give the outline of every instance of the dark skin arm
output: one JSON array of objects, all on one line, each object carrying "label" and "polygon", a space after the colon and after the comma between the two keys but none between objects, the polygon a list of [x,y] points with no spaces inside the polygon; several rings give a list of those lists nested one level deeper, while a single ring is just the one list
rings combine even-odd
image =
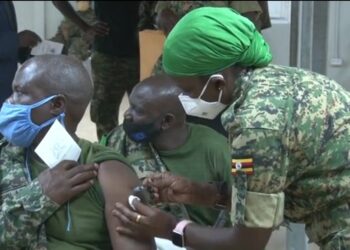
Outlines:
[{"label": "dark skin arm", "polygon": [[[200,226],[193,223],[187,226],[185,230],[185,243],[186,247],[190,247],[195,249],[208,250],[216,249],[225,250],[240,250],[244,249],[255,250],[263,250],[265,247],[272,233],[272,229],[250,228],[236,225],[232,228],[213,228]],[[138,201],[134,201],[136,212],[131,210],[127,207],[120,203],[116,204],[113,214],[121,220],[123,225],[116,228],[118,233],[131,236],[140,231],[146,232],[151,236],[166,238],[171,240],[171,233],[176,224],[176,220],[174,216],[158,209],[147,206]],[[139,223],[133,222],[136,220],[137,214],[141,214],[142,218]],[[160,221],[163,223],[156,223]]]},{"label": "dark skin arm", "polygon": [[109,231],[110,238],[114,249],[131,249],[148,250],[155,249],[155,244],[153,238],[142,233],[135,235],[132,237],[120,234],[115,232],[115,228],[121,225],[120,220],[112,215],[112,210],[116,201],[128,207],[128,196],[132,193],[132,189],[136,186],[140,184],[136,175],[124,164],[118,161],[107,161],[100,164],[98,175],[99,182],[102,188],[105,200],[105,216]]},{"label": "dark skin arm", "polygon": [[88,37],[88,38],[92,39],[95,35],[104,36],[108,34],[109,30],[108,26],[107,24],[103,22],[99,22],[92,26],[87,23],[81,18],[77,15],[73,8],[68,1],[51,1],[54,5],[63,15],[69,19],[74,23],[82,30],[85,32]]}]

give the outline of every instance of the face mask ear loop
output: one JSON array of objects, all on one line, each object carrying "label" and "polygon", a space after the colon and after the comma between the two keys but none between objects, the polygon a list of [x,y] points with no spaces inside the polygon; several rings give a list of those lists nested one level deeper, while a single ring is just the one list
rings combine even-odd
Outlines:
[{"label": "face mask ear loop", "polygon": [[202,95],[205,93],[205,89],[206,90],[209,83],[212,77],[210,77],[203,88],[198,98],[199,99],[201,99]]},{"label": "face mask ear loop", "polygon": [[208,84],[209,84],[210,80],[217,77],[217,78],[224,79],[222,75],[220,74],[214,74],[212,75],[211,75],[203,88],[198,98],[201,99],[202,96],[207,88]]},{"label": "face mask ear loop", "polygon": [[219,102],[221,103],[222,93],[223,95],[223,91],[221,88],[220,91],[218,101]]}]

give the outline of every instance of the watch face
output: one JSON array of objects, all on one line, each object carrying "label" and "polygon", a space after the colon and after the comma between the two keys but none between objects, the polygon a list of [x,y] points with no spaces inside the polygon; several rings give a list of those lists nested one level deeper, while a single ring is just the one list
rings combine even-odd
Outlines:
[{"label": "watch face", "polygon": [[175,232],[173,232],[172,235],[172,240],[173,244],[177,246],[184,247],[184,239],[183,235]]}]

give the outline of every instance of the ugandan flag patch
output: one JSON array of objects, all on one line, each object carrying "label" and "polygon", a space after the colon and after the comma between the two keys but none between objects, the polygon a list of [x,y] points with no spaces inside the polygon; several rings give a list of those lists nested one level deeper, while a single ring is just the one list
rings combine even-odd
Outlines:
[{"label": "ugandan flag patch", "polygon": [[238,172],[241,172],[246,174],[249,175],[253,174],[254,171],[253,170],[254,165],[253,162],[253,158],[246,158],[242,159],[232,159],[232,163],[231,174],[233,175],[237,175]]}]

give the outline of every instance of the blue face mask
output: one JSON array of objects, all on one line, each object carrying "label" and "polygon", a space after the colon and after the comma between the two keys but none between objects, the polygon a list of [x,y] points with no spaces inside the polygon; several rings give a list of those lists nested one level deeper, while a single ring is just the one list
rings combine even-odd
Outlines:
[{"label": "blue face mask", "polygon": [[40,131],[44,128],[50,125],[57,119],[62,123],[64,119],[64,113],[62,113],[57,117],[52,118],[43,123],[39,125],[32,122],[31,115],[31,111],[36,108],[48,102],[57,96],[55,95],[46,98],[36,103],[30,105],[12,104],[7,102],[3,103],[0,113],[0,132],[6,139],[8,141],[14,145],[22,147],[29,147]]}]

